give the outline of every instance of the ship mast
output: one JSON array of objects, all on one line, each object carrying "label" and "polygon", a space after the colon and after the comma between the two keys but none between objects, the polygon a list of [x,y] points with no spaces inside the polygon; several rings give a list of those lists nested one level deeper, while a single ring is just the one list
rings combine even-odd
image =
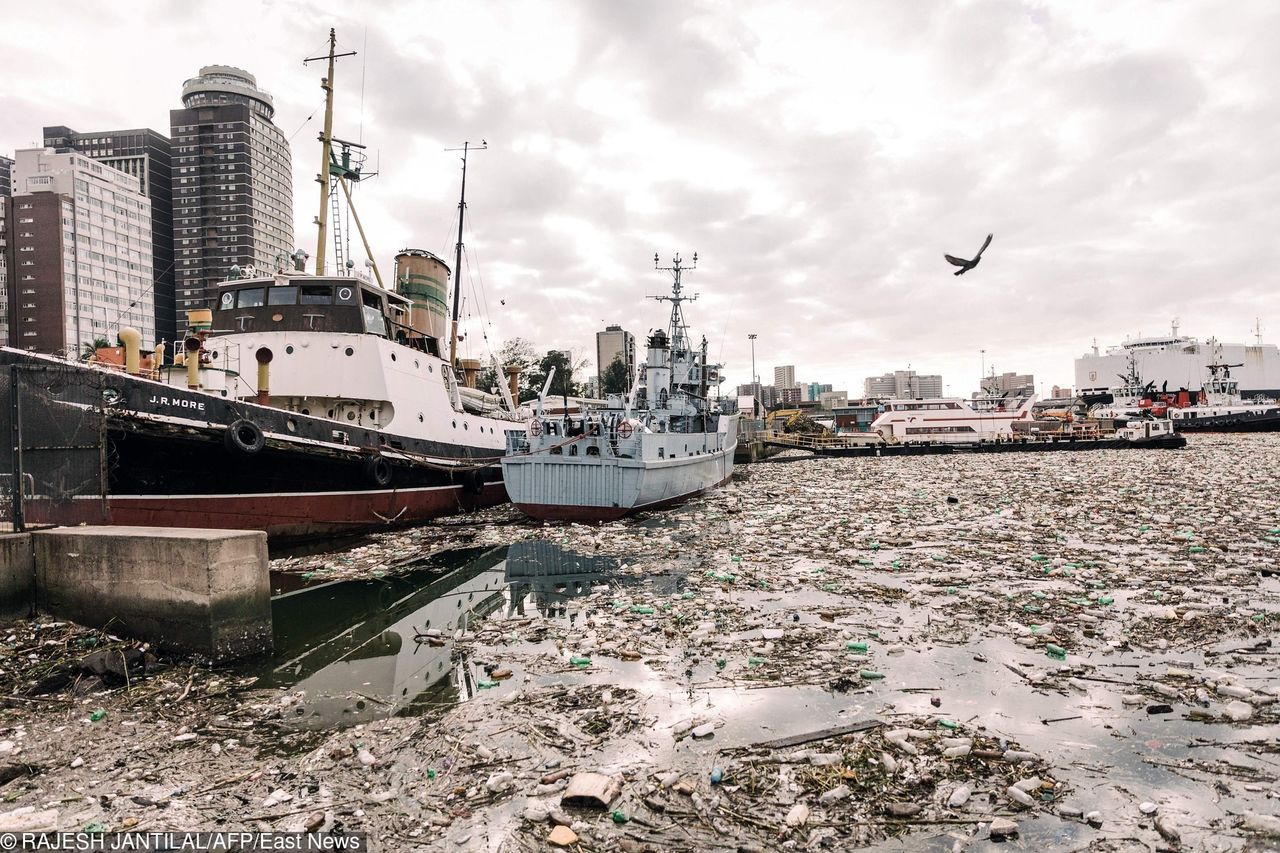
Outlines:
[{"label": "ship mast", "polygon": [[[458,238],[456,244],[450,349],[449,364],[455,368],[457,364],[457,348],[460,313],[460,291],[463,226],[465,207],[465,192],[467,157],[470,143],[465,141],[462,148],[444,149],[448,151],[462,150],[462,175],[458,225]],[[487,142],[482,139],[482,143],[477,147],[477,151],[487,149]]]},{"label": "ship mast", "polygon": [[[659,256],[656,252],[654,257],[655,269],[672,272],[673,277],[672,296],[663,295],[648,297],[660,301],[667,301],[672,303],[670,326],[671,345],[673,352],[685,349],[686,326],[681,306],[684,301],[695,301],[699,295],[682,296],[682,272],[686,269],[679,254],[675,255],[671,266],[666,267],[660,266]],[[693,254],[693,264],[687,269],[696,269],[697,253]]]},{"label": "ship mast", "polygon": [[336,58],[356,55],[355,51],[336,53],[336,32],[332,27],[329,36],[329,49],[326,55],[304,59],[304,65],[312,61],[327,59],[328,64],[326,77],[322,78],[321,85],[325,93],[325,110],[324,127],[320,140],[322,144],[322,165],[317,180],[321,187],[319,211],[316,221],[318,229],[316,257],[316,275],[324,275],[327,223],[327,212],[330,193],[330,164],[332,148],[333,98],[334,89],[333,84]]}]

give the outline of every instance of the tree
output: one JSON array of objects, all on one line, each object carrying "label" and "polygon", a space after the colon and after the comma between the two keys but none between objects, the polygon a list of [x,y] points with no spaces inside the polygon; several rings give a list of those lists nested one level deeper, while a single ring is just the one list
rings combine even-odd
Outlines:
[{"label": "tree", "polygon": [[616,355],[604,371],[601,378],[602,394],[616,393],[625,394],[629,389],[631,378],[628,374],[625,364],[620,355]]},{"label": "tree", "polygon": [[[538,362],[533,345],[518,336],[506,342],[498,349],[497,360],[504,370],[509,365],[516,364],[520,366],[522,371],[518,383],[519,399],[527,399],[535,396],[541,388],[541,382],[534,384],[535,373]],[[490,363],[482,369],[478,381],[479,388],[487,391],[507,381],[505,374],[499,378]]]},{"label": "tree", "polygon": [[585,358],[574,364],[566,352],[557,350],[549,350],[532,372],[530,378],[533,384],[535,397],[540,392],[551,370],[555,368],[555,374],[547,396],[581,396],[583,387],[573,381],[575,372],[580,373],[587,365]]},{"label": "tree", "polygon": [[96,356],[96,352],[98,348],[104,348],[112,346],[110,342],[106,337],[97,337],[91,342],[86,342],[82,344],[81,361],[87,361]]}]

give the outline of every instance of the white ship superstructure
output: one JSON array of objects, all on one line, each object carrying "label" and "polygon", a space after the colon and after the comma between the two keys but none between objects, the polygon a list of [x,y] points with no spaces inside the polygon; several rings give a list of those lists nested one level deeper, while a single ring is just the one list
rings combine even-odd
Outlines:
[{"label": "white ship superstructure", "polygon": [[1211,337],[1204,341],[1179,334],[1179,327],[1175,322],[1169,335],[1137,338],[1101,352],[1097,346],[1075,360],[1075,385],[1080,396],[1108,394],[1119,378],[1129,374],[1131,357],[1144,382],[1154,383],[1154,390],[1172,392],[1182,389],[1198,391],[1206,386],[1212,377],[1209,365],[1228,363],[1234,365],[1232,375],[1239,384],[1239,392],[1243,398],[1280,396],[1280,350],[1274,344],[1262,344],[1260,334],[1253,344],[1223,342]]},{"label": "white ship superstructure", "polygon": [[1012,399],[1006,403],[975,409],[960,398],[932,398],[885,401],[883,411],[870,425],[870,431],[881,435],[888,442],[902,442],[967,443],[1013,439],[1013,422],[1031,420],[1035,396]]}]

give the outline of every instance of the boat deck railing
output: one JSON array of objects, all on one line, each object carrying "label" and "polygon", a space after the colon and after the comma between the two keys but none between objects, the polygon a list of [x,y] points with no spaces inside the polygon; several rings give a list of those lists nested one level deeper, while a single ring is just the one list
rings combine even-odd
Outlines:
[{"label": "boat deck railing", "polygon": [[848,434],[822,434],[788,433],[777,431],[764,431],[756,434],[755,439],[772,446],[810,450],[854,448],[863,446],[884,444],[884,440],[879,435],[870,433]]}]

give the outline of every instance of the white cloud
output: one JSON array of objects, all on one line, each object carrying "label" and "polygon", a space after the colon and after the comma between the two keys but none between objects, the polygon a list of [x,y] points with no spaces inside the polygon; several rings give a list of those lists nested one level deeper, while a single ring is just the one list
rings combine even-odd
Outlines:
[{"label": "white cloud", "polygon": [[[1095,336],[1105,344],[1181,316],[1188,333],[1244,340],[1255,316],[1279,323],[1274,283],[1280,174],[1275,165],[1280,7],[1263,3],[830,2],[410,3],[331,7],[313,1],[174,6],[156,1],[139,14],[87,2],[62,4],[56,17],[32,6],[9,11],[0,34],[0,152],[27,146],[47,123],[87,130],[147,126],[166,131],[183,80],[211,62],[247,67],[276,98],[277,124],[294,137],[297,243],[313,249],[320,67],[298,61],[320,53],[329,25],[358,57],[340,60],[337,135],[366,141],[382,175],[360,188],[358,202],[384,273],[395,250],[410,244],[453,259],[459,163],[445,148],[486,138],[491,146],[470,162],[467,247],[480,266],[463,277],[471,315],[487,304],[491,317],[470,319],[468,345],[517,334],[542,346],[590,352],[600,322],[625,322],[639,335],[664,321],[663,307],[641,298],[666,286],[651,256],[700,253],[689,320],[723,354],[731,382],[746,381],[754,331],[759,373],[794,362],[798,377],[859,391],[863,376],[905,366],[942,374],[956,394],[974,387],[982,348],[1001,370],[1033,371],[1049,384],[1071,382],[1072,362]],[[974,251],[989,230],[997,236],[978,270],[956,279],[940,256]]]}]

